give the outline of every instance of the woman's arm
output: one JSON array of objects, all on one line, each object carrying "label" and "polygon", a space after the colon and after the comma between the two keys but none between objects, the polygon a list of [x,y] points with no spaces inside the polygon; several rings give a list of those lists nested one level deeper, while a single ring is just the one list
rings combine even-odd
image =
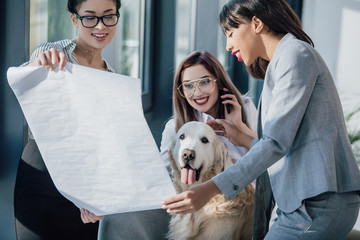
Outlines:
[{"label": "woman's arm", "polygon": [[71,43],[64,40],[65,41],[60,41],[55,43],[51,43],[47,42],[43,43],[36,47],[31,56],[29,62],[26,63],[21,66],[44,66],[48,69],[53,70],[59,65],[59,69],[62,70],[66,64],[67,60],[68,61],[61,47],[67,46],[65,45]]},{"label": "woman's arm", "polygon": [[188,190],[168,198],[164,200],[162,208],[167,210],[168,213],[178,213],[182,214],[194,212],[198,210],[204,206],[210,199],[221,192],[213,182],[210,179],[209,181],[202,183],[192,187]]}]

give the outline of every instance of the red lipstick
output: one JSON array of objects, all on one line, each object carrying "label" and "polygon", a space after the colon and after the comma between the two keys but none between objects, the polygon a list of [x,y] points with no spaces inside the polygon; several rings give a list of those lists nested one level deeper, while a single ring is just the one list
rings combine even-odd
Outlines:
[{"label": "red lipstick", "polygon": [[[234,52],[232,52],[232,55],[236,56],[236,54],[238,54],[238,60],[240,62],[242,61],[241,54],[239,53],[239,50]],[[239,54],[238,53],[239,53]]]},{"label": "red lipstick", "polygon": [[209,98],[210,97],[201,97],[203,98],[195,99],[194,98],[194,102],[198,105],[203,105],[207,103]]}]

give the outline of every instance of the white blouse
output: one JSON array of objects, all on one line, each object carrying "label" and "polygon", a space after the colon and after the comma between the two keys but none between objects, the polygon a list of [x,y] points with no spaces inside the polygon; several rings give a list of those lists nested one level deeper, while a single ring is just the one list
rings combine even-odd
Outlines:
[{"label": "white blouse", "polygon": [[[173,177],[171,166],[170,162],[168,158],[168,148],[169,148],[173,138],[176,136],[175,123],[175,119],[173,118],[166,123],[162,136],[161,144],[160,149],[162,159],[168,171],[170,176]],[[256,133],[257,123],[257,110],[253,103],[249,97],[243,97],[245,105],[245,109],[250,127]],[[227,138],[222,136],[217,136],[226,143],[229,153],[232,158],[233,163],[234,163],[249,151],[243,147],[236,146],[230,142]],[[213,117],[205,113],[199,112],[194,110],[196,114],[196,118],[197,118],[199,122],[206,122],[214,119]]]}]

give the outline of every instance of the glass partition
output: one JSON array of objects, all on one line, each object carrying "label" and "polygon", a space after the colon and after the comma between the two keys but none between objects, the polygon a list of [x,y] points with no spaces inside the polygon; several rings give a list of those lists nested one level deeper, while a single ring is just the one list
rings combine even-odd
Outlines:
[{"label": "glass partition", "polygon": [[51,0],[30,0],[30,45],[29,49],[31,54],[35,47],[41,43],[46,42],[57,41],[63,39],[71,39],[74,35],[74,28],[71,23],[69,13],[67,10],[67,1]]},{"label": "glass partition", "polygon": [[188,1],[190,0],[176,0],[176,16],[175,39],[175,65],[174,69],[177,69],[178,66],[185,57],[194,50],[195,38],[196,13],[196,8],[197,0]]},{"label": "glass partition", "polygon": [[116,46],[115,67],[117,72],[126,75],[137,78],[142,78],[143,47],[144,37],[143,38],[144,30],[144,16],[145,18],[144,8],[145,0],[132,0],[130,1],[123,2],[121,9],[121,14],[118,26],[116,40]]},{"label": "glass partition", "polygon": [[[229,70],[229,54],[226,50],[226,37],[224,33],[221,28],[222,27],[218,27],[217,46],[217,57],[218,59],[222,64],[226,70]],[[228,1],[229,0],[219,0],[219,12],[221,11],[223,7]]]}]

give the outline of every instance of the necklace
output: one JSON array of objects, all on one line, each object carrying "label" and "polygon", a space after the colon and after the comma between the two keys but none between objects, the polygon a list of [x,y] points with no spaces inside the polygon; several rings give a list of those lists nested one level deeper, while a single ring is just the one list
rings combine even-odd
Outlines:
[{"label": "necklace", "polygon": [[76,41],[73,42],[77,45],[75,46],[80,48],[78,49],[80,49],[87,54],[91,55],[92,57],[94,54],[94,52],[87,50],[83,47]]}]

